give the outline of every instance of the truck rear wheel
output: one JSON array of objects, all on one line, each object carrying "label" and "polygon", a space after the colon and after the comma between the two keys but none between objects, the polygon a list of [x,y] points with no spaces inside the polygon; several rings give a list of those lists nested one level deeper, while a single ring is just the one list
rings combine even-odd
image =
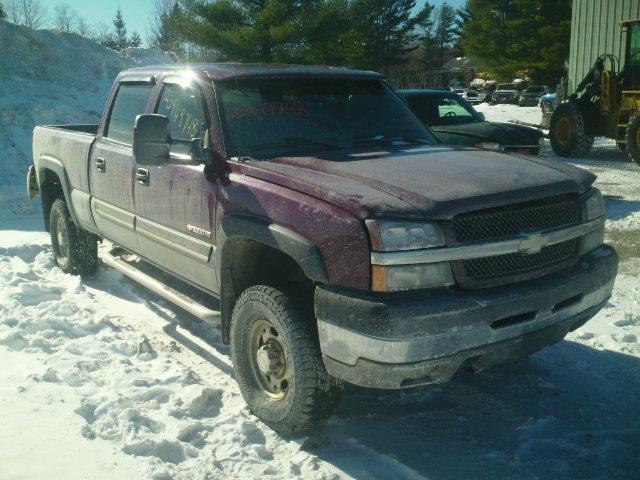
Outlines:
[{"label": "truck rear wheel", "polygon": [[638,112],[632,116],[628,124],[626,131],[626,150],[631,160],[640,166],[640,112]]},{"label": "truck rear wheel", "polygon": [[550,125],[549,136],[552,148],[557,155],[564,157],[576,157],[586,155],[590,150],[594,140],[594,136],[585,135],[584,117],[578,105],[572,102],[567,102],[558,106],[553,113]]},{"label": "truck rear wheel", "polygon": [[65,201],[57,198],[52,205],[50,213],[50,230],[53,252],[57,266],[66,273],[75,274],[86,274],[94,272],[98,267],[97,244],[97,236],[76,226],[71,218]]},{"label": "truck rear wheel", "polygon": [[323,363],[317,339],[308,319],[304,318],[303,309],[282,292],[269,286],[260,285],[249,288],[242,293],[234,308],[231,321],[231,351],[236,377],[242,394],[252,413],[277,432],[284,434],[297,434],[306,431],[332,414],[339,401],[341,390],[340,383],[328,374]]}]

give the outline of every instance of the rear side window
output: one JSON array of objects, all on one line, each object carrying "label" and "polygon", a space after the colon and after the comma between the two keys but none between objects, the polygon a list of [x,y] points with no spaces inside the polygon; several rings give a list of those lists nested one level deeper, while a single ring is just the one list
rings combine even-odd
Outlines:
[{"label": "rear side window", "polygon": [[138,115],[145,113],[146,108],[153,85],[143,84],[122,84],[119,88],[111,112],[105,135],[109,139],[127,144],[132,144],[135,119]]},{"label": "rear side window", "polygon": [[190,155],[190,144],[192,139],[203,139],[207,124],[203,98],[200,89],[196,87],[184,86],[177,84],[166,84],[163,90],[157,110],[158,114],[169,117],[172,142],[171,153]]}]

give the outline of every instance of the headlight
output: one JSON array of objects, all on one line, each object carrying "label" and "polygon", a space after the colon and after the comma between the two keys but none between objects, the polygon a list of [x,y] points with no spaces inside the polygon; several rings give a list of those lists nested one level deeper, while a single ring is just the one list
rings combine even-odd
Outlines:
[{"label": "headlight", "polygon": [[366,220],[366,224],[370,234],[372,247],[373,251],[395,251],[421,249],[441,246],[445,245],[444,237],[439,226],[427,223],[391,221]]},{"label": "headlight", "polygon": [[586,198],[585,203],[587,215],[587,220],[592,220],[599,217],[604,215],[605,213],[604,203],[602,195],[599,189],[592,187],[589,196]]},{"label": "headlight", "polygon": [[388,292],[431,288],[447,286],[455,284],[451,268],[448,262],[440,262],[438,263],[387,266],[377,265],[373,265],[372,272],[372,290],[380,292]]},{"label": "headlight", "polygon": [[[434,224],[421,222],[399,221],[367,220],[366,224],[370,234],[373,251],[382,252],[404,251],[445,246],[444,236],[440,228]],[[396,265],[372,265],[372,287],[373,291],[386,292],[421,289],[447,286],[455,283],[449,262],[435,263]]]}]

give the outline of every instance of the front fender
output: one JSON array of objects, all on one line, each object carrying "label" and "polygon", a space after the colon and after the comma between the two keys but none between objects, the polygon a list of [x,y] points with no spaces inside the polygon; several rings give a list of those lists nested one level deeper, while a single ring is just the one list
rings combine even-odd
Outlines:
[{"label": "front fender", "polygon": [[264,244],[282,252],[289,256],[297,263],[308,278],[316,282],[327,283],[328,281],[323,259],[318,247],[307,239],[288,228],[272,223],[267,220],[249,216],[232,214],[224,217],[217,235],[216,265],[221,266],[222,254],[224,247],[224,242],[231,237],[244,237]]}]

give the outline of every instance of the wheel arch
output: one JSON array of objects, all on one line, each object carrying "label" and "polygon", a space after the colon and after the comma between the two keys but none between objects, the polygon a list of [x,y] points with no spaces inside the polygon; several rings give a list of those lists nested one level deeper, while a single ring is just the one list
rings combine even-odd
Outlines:
[{"label": "wheel arch", "polygon": [[261,283],[281,287],[285,284],[295,284],[301,286],[301,295],[312,293],[314,283],[327,283],[328,280],[321,253],[314,243],[290,229],[286,227],[272,223],[265,219],[244,215],[229,215],[224,217],[217,233],[216,264],[218,268],[222,326],[222,341],[229,344],[230,321],[234,306],[242,291],[251,286]]},{"label": "wheel arch", "polygon": [[38,159],[37,166],[37,171],[43,209],[44,221],[46,230],[49,231],[49,216],[52,203],[58,198],[63,198],[67,205],[71,218],[76,225],[78,225],[78,220],[71,201],[71,189],[69,180],[64,166],[60,160],[51,157],[43,156]]}]

